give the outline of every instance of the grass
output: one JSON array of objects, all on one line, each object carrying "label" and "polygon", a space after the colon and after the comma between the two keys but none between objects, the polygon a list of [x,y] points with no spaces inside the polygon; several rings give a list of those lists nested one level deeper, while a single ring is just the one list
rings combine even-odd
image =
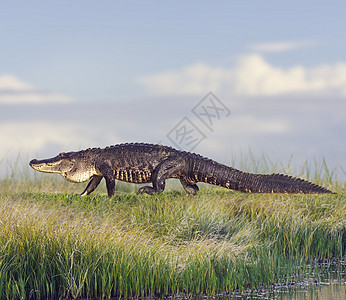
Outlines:
[{"label": "grass", "polygon": [[8,176],[0,182],[0,298],[97,298],[208,294],[212,295],[259,288],[305,274],[309,262],[318,259],[345,257],[346,245],[346,183],[332,182],[333,172],[329,171],[329,175],[318,175],[317,181],[336,191],[338,195],[296,195],[246,194],[219,188],[203,188],[197,196],[188,196],[179,190],[166,192],[155,196],[135,195],[133,185],[123,185],[118,188],[128,192],[119,192],[111,200],[106,196],[104,186],[93,195],[82,198],[75,194],[83,190],[83,185],[67,183],[52,175],[23,175],[22,179]]}]

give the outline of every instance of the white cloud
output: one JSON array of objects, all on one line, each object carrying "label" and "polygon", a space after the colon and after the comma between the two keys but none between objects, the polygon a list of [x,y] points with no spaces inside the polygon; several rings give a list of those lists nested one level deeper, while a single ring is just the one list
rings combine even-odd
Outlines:
[{"label": "white cloud", "polygon": [[49,145],[60,145],[62,150],[67,146],[73,148],[74,146],[76,150],[82,145],[87,145],[90,143],[90,139],[82,134],[85,130],[82,125],[78,126],[77,124],[70,122],[51,122],[49,123],[41,121],[35,122],[8,122],[0,124],[0,162],[3,157],[10,158],[16,156],[20,153],[36,153]]},{"label": "white cloud", "polygon": [[156,75],[144,77],[140,79],[140,82],[146,86],[152,92],[160,94],[202,94],[206,91],[212,91],[220,89],[225,81],[232,79],[232,74],[230,74],[229,70],[225,70],[216,68],[212,68],[205,64],[201,63],[198,63],[187,67],[180,71],[167,72]]},{"label": "white cloud", "polygon": [[304,47],[309,46],[313,44],[314,43],[306,41],[304,42],[273,42],[256,44],[251,46],[250,48],[255,51],[264,52],[281,52],[293,50]]},{"label": "white cloud", "polygon": [[155,75],[152,75],[140,78],[139,81],[151,91],[155,94],[179,94],[183,95],[204,94],[208,91],[216,91],[223,88],[224,84],[232,81],[233,75],[230,70],[218,68],[213,68],[203,63],[197,63],[187,67],[180,71],[167,72]]},{"label": "white cloud", "polygon": [[[89,127],[88,120],[72,119],[53,120],[49,121],[45,120],[40,120],[40,115],[37,115],[38,120],[20,121],[9,121],[0,123],[0,166],[3,161],[13,162],[19,154],[25,158],[37,155],[41,156],[50,155],[54,155],[64,151],[76,151],[92,147],[103,147],[117,143],[122,140],[113,132],[104,131],[104,124]],[[35,110],[34,106],[32,109],[28,108],[31,115]],[[1,167],[0,169],[0,178],[1,176]]]},{"label": "white cloud", "polygon": [[33,89],[31,88],[33,87],[28,84],[21,81],[15,77],[11,75],[4,75],[0,76],[0,91],[3,90],[18,90],[16,91],[24,90]]},{"label": "white cloud", "polygon": [[[290,124],[286,121],[282,119],[274,118],[262,119],[250,114],[245,114],[240,116],[233,116],[233,119],[231,121],[234,128],[237,128],[237,134],[251,136],[251,135],[270,134],[280,134],[287,133],[290,129]],[[255,126],[252,124],[256,124]]]},{"label": "white cloud", "polygon": [[2,75],[0,78],[0,104],[30,104],[53,103],[66,103],[71,101],[72,99],[65,95],[57,93],[51,92],[47,92],[37,89],[29,84],[20,80],[14,76],[10,75]]},{"label": "white cloud", "polygon": [[263,57],[257,54],[240,57],[233,68],[215,68],[203,63],[199,63],[186,67],[181,70],[146,76],[139,79],[139,82],[145,86],[151,93],[162,95],[199,95],[204,94],[209,91],[220,94],[234,94],[242,96],[274,96],[292,93],[332,93],[339,96],[346,96],[346,63],[340,63],[332,65],[322,65],[312,68],[308,68],[298,65],[287,69],[272,65],[263,59]]}]

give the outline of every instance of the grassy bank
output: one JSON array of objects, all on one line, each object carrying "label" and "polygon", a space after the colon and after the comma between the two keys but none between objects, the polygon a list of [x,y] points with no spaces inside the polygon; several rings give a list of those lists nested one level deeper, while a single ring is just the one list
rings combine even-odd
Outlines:
[{"label": "grassy bank", "polygon": [[240,291],[287,280],[292,275],[298,276],[305,272],[307,263],[313,259],[345,256],[346,232],[346,202],[345,183],[328,187],[338,191],[339,195],[291,195],[245,194],[217,188],[203,190],[195,197],[186,195],[179,191],[171,191],[155,196],[136,196],[131,190],[134,186],[126,187],[130,193],[120,193],[111,199],[101,193],[82,198],[74,193],[83,189],[81,185],[66,183],[48,175],[31,179],[14,180],[6,179],[0,183],[0,293],[4,298],[73,297],[91,298],[130,297],[185,294],[207,294],[226,293],[236,290]]}]

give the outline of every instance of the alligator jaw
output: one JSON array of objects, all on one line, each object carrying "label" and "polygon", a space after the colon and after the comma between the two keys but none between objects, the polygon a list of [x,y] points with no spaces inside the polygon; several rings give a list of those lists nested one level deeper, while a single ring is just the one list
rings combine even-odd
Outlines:
[{"label": "alligator jaw", "polygon": [[50,159],[40,160],[34,159],[29,162],[29,164],[33,169],[41,172],[50,173],[60,173],[60,162],[62,161],[55,159],[57,158],[52,158]]},{"label": "alligator jaw", "polygon": [[32,159],[28,164],[34,169],[41,172],[50,173],[57,173],[64,177],[67,180],[73,182],[83,182],[90,179],[96,172],[95,168],[85,163],[85,160],[81,159],[77,160],[70,157],[72,155],[62,153],[55,157],[47,159],[41,160]]}]

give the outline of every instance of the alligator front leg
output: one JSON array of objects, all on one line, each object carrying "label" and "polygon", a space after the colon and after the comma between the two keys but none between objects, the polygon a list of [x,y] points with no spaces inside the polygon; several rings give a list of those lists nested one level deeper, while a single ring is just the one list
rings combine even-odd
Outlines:
[{"label": "alligator front leg", "polygon": [[91,193],[96,189],[103,177],[103,176],[94,175],[88,184],[86,188],[81,194],[81,196],[85,196],[90,194]]},{"label": "alligator front leg", "polygon": [[173,177],[178,174],[183,170],[186,162],[182,159],[174,157],[170,157],[159,164],[155,169],[152,176],[153,187],[147,186],[142,187],[138,190],[137,194],[142,194],[146,193],[152,195],[158,192],[163,192],[165,187],[165,180]]},{"label": "alligator front leg", "polygon": [[114,172],[111,167],[106,164],[102,164],[102,165],[98,167],[98,168],[100,172],[103,176],[105,178],[108,195],[110,197],[112,197],[115,193],[115,179]]}]

